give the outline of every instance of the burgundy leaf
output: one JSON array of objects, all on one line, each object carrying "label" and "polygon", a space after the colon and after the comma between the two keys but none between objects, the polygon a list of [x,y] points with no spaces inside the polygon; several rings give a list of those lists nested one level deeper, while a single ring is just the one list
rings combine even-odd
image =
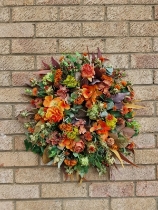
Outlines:
[{"label": "burgundy leaf", "polygon": [[94,53],[92,51],[92,61],[93,63],[96,58]]},{"label": "burgundy leaf", "polygon": [[50,68],[50,66],[43,61],[42,60],[43,65],[46,70],[49,70]]},{"label": "burgundy leaf", "polygon": [[97,50],[98,48],[97,58],[103,57],[102,56],[101,52],[98,46]]},{"label": "burgundy leaf", "polygon": [[81,87],[84,85],[88,85],[88,79],[87,78],[83,78],[81,81]]},{"label": "burgundy leaf", "polygon": [[35,74],[40,75],[45,75],[51,71],[52,70],[41,70],[37,72],[35,72]]},{"label": "burgundy leaf", "polygon": [[60,65],[59,64],[52,56],[51,59],[52,64],[56,69],[60,69]]},{"label": "burgundy leaf", "polygon": [[137,165],[133,163],[129,160],[121,153],[119,151],[119,154],[123,161],[124,160],[126,162],[127,162],[136,167],[139,167]]}]

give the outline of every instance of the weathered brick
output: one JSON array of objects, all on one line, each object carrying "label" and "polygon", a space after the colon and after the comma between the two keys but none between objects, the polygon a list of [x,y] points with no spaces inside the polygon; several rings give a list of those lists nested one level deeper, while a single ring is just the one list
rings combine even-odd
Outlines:
[{"label": "weathered brick", "polygon": [[155,19],[158,19],[158,6],[155,6]]},{"label": "weathered brick", "polygon": [[156,103],[156,115],[158,115],[158,103]]},{"label": "weathered brick", "polygon": [[30,109],[30,104],[22,104],[18,103],[20,104],[14,105],[14,116],[17,117],[20,113],[21,111],[25,110],[29,107]]},{"label": "weathered brick", "polygon": [[135,160],[136,164],[154,164],[158,162],[158,149],[153,149],[151,150],[147,149],[149,150],[145,149],[147,150],[135,150]]},{"label": "weathered brick", "polygon": [[106,41],[106,52],[110,53],[113,52],[145,52],[151,52],[152,48],[151,38],[135,38],[132,37],[128,38],[114,38],[116,39],[111,38],[107,38]]},{"label": "weathered brick", "polygon": [[1,133],[0,138],[0,150],[12,150],[13,147],[12,142],[12,137],[11,136],[7,136]]},{"label": "weathered brick", "polygon": [[65,23],[60,22],[58,23],[37,23],[36,26],[36,36],[39,37],[79,37],[81,34],[81,23]]},{"label": "weathered brick", "polygon": [[[17,169],[15,172],[15,179],[16,183],[28,183],[43,182],[59,182],[60,180],[60,174],[61,170],[56,167],[43,167],[41,168],[25,168]],[[40,177],[39,175],[40,173]]]},{"label": "weathered brick", "polygon": [[34,166],[38,165],[38,160],[37,155],[36,155],[31,152],[14,152],[16,153],[12,152],[0,152],[0,162],[4,164],[5,167],[12,166]]},{"label": "weathered brick", "polygon": [[101,183],[92,183],[89,187],[89,193],[90,197],[120,197],[124,197],[133,196],[134,194],[134,186],[132,182],[111,182],[107,183],[103,182],[104,183],[99,182]]},{"label": "weathered brick", "polygon": [[3,102],[26,102],[28,101],[28,97],[27,97],[23,95],[21,95],[25,93],[24,90],[25,89],[19,88],[2,88],[4,89],[0,89],[0,101]]},{"label": "weathered brick", "polygon": [[131,67],[134,68],[158,68],[158,55],[156,54],[132,54],[131,57]]},{"label": "weathered brick", "polygon": [[157,0],[131,0],[131,4],[157,4],[158,3]]},{"label": "weathered brick", "polygon": [[72,5],[70,4],[75,5],[76,5],[80,4],[80,0],[63,0],[65,1],[61,0],[57,0],[59,1],[53,0],[36,0],[36,4],[39,5]]},{"label": "weathered brick", "polygon": [[62,210],[62,208],[61,201],[51,200],[39,200],[37,201],[17,201],[16,204],[16,210],[45,210],[43,209],[48,210]]},{"label": "weathered brick", "polygon": [[137,120],[140,124],[141,125],[140,130],[142,132],[150,132],[148,133],[153,132],[157,132],[158,130],[158,122],[156,117],[151,117],[153,118],[149,117],[151,118],[146,117],[146,118],[144,117],[142,118],[137,118]]},{"label": "weathered brick", "polygon": [[136,148],[155,148],[155,139],[154,134],[150,134],[144,133],[146,134],[140,134],[138,135],[139,136],[133,137],[133,141],[135,142],[136,146]]},{"label": "weathered brick", "polygon": [[105,22],[107,23],[99,22],[96,22],[92,23],[83,23],[83,36],[88,36],[92,37],[99,36],[103,37],[110,36],[127,36],[128,32],[127,31],[127,23],[123,22]]},{"label": "weathered brick", "polygon": [[91,200],[64,200],[63,203],[63,210],[69,210],[67,209],[72,210],[81,210],[79,209],[85,210],[89,209],[94,210],[103,210],[108,209],[108,200],[104,199],[95,199]]},{"label": "weathered brick", "polygon": [[26,136],[20,136],[18,135],[14,137],[14,146],[15,150],[26,150],[24,143],[25,137]]},{"label": "weathered brick", "polygon": [[109,63],[111,63],[114,68],[128,68],[128,55],[126,54],[107,54],[103,55],[104,57],[109,59]]},{"label": "weathered brick", "polygon": [[13,6],[26,5],[33,5],[34,4],[34,0],[2,0],[4,1],[4,5],[7,6]]},{"label": "weathered brick", "polygon": [[129,70],[125,72],[127,76],[126,77],[127,80],[131,81],[132,84],[153,84],[153,71],[148,69],[142,70],[144,69],[140,69],[138,70]]},{"label": "weathered brick", "polygon": [[158,26],[158,22],[133,22],[131,23],[130,24],[130,35],[133,36],[158,36],[158,29],[157,31]]},{"label": "weathered brick", "polygon": [[151,20],[152,18],[152,7],[150,6],[134,6],[130,5],[132,6],[123,6],[107,7],[107,16],[108,20]]},{"label": "weathered brick", "polygon": [[136,189],[136,195],[139,196],[158,196],[158,189],[157,191],[158,187],[158,181],[140,181],[142,182],[137,182]]},{"label": "weathered brick", "polygon": [[158,38],[154,38],[153,41],[153,49],[156,53],[158,50]]},{"label": "weathered brick", "polygon": [[158,73],[156,69],[154,72],[154,79],[153,77],[154,81],[154,84],[158,84]]},{"label": "weathered brick", "polygon": [[141,100],[156,100],[158,97],[158,91],[157,93],[158,89],[158,86],[135,86],[134,88],[135,94],[135,98]]},{"label": "weathered brick", "polygon": [[32,53],[38,54],[36,53],[40,52],[40,54],[47,53],[56,53],[57,51],[57,43],[55,39],[14,39],[16,40],[12,40],[12,53],[25,53],[25,54],[29,53],[34,54]]},{"label": "weathered brick", "polygon": [[110,179],[111,180],[115,181],[120,180],[124,181],[125,180],[154,180],[156,178],[155,175],[155,166],[140,166],[136,167],[128,166],[126,165],[124,169],[122,166],[118,166],[117,165],[118,169],[117,171],[116,169],[111,171],[112,175]]},{"label": "weathered brick", "polygon": [[16,120],[2,120],[4,121],[0,121],[0,133],[9,134],[19,133],[23,133],[25,131],[23,127],[22,123],[21,123]]},{"label": "weathered brick", "polygon": [[35,78],[38,76],[34,74],[36,73],[34,72],[13,72],[12,75],[12,85],[15,86],[26,86],[27,83],[28,85],[31,78]]},{"label": "weathered brick", "polygon": [[39,198],[39,189],[38,185],[1,185],[0,192],[0,199],[18,199]]},{"label": "weathered brick", "polygon": [[60,10],[60,20],[74,20],[72,21],[77,20],[104,20],[104,7],[100,7],[92,6],[91,7],[87,6],[79,6],[81,7],[76,6],[70,7],[70,6],[68,7],[61,7]]},{"label": "weathered brick", "polygon": [[3,210],[14,210],[14,205],[13,201],[0,201],[0,209]]},{"label": "weathered brick", "polygon": [[71,53],[69,52],[75,53],[76,51],[80,52],[84,52],[87,51],[87,46],[90,46],[89,51],[90,49],[90,52],[96,51],[98,46],[99,46],[99,47],[102,52],[104,48],[104,41],[100,39],[60,39],[59,42],[59,52],[64,52]]},{"label": "weathered brick", "polygon": [[158,177],[158,165],[157,167],[157,179]]},{"label": "weathered brick", "polygon": [[32,56],[0,56],[0,70],[34,70],[34,57]]},{"label": "weathered brick", "polygon": [[103,5],[110,4],[128,4],[128,0],[84,0],[84,4],[88,5],[86,4],[90,5],[97,4]]},{"label": "weathered brick", "polygon": [[10,18],[10,12],[9,8],[0,8],[0,22],[8,22]]},{"label": "weathered brick", "polygon": [[10,50],[10,41],[9,40],[1,39],[0,40],[0,54],[9,54]]},{"label": "weathered brick", "polygon": [[66,183],[64,184],[42,184],[41,191],[43,199],[44,198],[49,198],[54,197],[52,198],[63,197],[68,197],[66,198],[75,197],[86,197],[87,195],[87,191],[86,184],[84,183],[80,186],[76,183]]},{"label": "weathered brick", "polygon": [[11,105],[7,105],[3,104],[5,105],[0,105],[0,118],[11,118],[12,116],[12,106]]},{"label": "weathered brick", "polygon": [[0,72],[0,86],[10,86],[11,82],[9,81],[11,80],[10,75],[11,77],[10,72]]},{"label": "weathered brick", "polygon": [[149,102],[145,101],[147,102],[139,102],[139,105],[144,106],[144,108],[136,110],[135,109],[136,116],[153,116],[155,113],[155,107],[154,102]]},{"label": "weathered brick", "polygon": [[156,200],[153,198],[123,198],[119,199],[112,199],[111,204],[111,206],[112,210],[119,210],[117,209],[126,210],[128,209],[133,210],[138,210],[142,209],[147,210],[156,210]]},{"label": "weathered brick", "polygon": [[0,26],[0,37],[33,37],[34,33],[34,28],[33,24],[29,23],[5,23],[7,24],[1,23]]},{"label": "weathered brick", "polygon": [[13,8],[12,11],[12,20],[17,22],[20,21],[56,21],[57,19],[57,7],[48,7],[40,6],[36,7],[36,6],[31,7],[27,6],[29,7],[21,7]]},{"label": "weathered brick", "polygon": [[13,170],[11,169],[2,169],[4,168],[0,169],[0,183],[13,183]]}]

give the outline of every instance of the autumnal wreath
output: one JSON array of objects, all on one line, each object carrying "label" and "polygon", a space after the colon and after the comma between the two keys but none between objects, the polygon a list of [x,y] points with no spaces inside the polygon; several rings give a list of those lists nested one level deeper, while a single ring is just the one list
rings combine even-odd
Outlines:
[{"label": "autumnal wreath", "polygon": [[61,56],[58,63],[52,56],[50,66],[43,62],[44,69],[38,71],[39,79],[30,79],[30,87],[26,89],[26,94],[32,98],[30,102],[32,105],[20,113],[19,120],[22,120],[26,129],[27,129],[25,142],[26,150],[30,150],[41,155],[44,163],[50,165],[63,166],[66,174],[71,175],[76,171],[82,179],[87,172],[90,166],[95,167],[100,174],[106,173],[108,167],[115,165],[116,158],[123,164],[123,160],[135,165],[125,157],[132,152],[135,145],[131,140],[132,137],[138,135],[139,131],[139,123],[133,118],[134,114],[133,109],[138,109],[142,107],[134,104],[134,92],[131,83],[122,79],[125,75],[124,71],[116,70],[109,64],[108,60],[102,56],[99,48],[96,54],[85,53],[81,54],[77,53],[73,55],[69,54]]}]

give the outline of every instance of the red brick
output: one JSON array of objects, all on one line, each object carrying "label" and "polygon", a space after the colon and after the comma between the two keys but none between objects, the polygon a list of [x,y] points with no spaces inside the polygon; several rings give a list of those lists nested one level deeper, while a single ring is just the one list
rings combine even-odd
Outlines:
[{"label": "red brick", "polygon": [[158,32],[157,28],[158,26],[158,22],[133,22],[131,23],[130,24],[130,35],[133,36],[158,36]]},{"label": "red brick", "polygon": [[39,189],[38,185],[1,185],[0,190],[0,199],[18,199],[39,198]]},{"label": "red brick", "polygon": [[38,200],[34,201],[16,201],[16,210],[52,210],[50,209],[55,210],[62,210],[62,205],[61,201],[53,200]]},{"label": "red brick", "polygon": [[150,68],[158,68],[158,55],[156,54],[132,54],[131,57],[131,67],[134,68],[145,68],[143,69]]},{"label": "red brick", "polygon": [[12,53],[22,53],[29,54],[27,53],[36,54],[39,52],[40,54],[51,53],[56,53],[57,51],[57,43],[55,39],[14,39],[16,40],[12,40]]},{"label": "red brick", "polygon": [[34,28],[33,24],[29,23],[5,23],[7,24],[1,23],[0,26],[1,30],[0,31],[0,37],[33,37],[34,35]]},{"label": "red brick", "polygon": [[123,180],[121,181],[128,180],[154,180],[156,178],[155,175],[155,166],[144,166],[138,165],[138,167],[129,166],[125,165],[124,169],[122,166],[117,166],[118,168],[118,170],[116,169],[111,170],[111,175],[112,173],[110,180],[116,181],[119,180]]},{"label": "red brick", "polygon": [[11,169],[5,169],[1,168],[0,171],[0,183],[13,183],[13,170]]},{"label": "red brick", "polygon": [[104,7],[100,7],[92,6],[91,7],[87,6],[70,6],[68,7],[61,7],[60,10],[60,20],[64,21],[67,20],[73,20],[71,21],[78,20],[104,20]]},{"label": "red brick", "polygon": [[137,148],[155,148],[155,138],[154,134],[150,134],[144,133],[146,134],[139,134],[138,136],[134,137],[133,138],[134,143],[135,141],[136,147]]},{"label": "red brick", "polygon": [[65,1],[61,0],[57,0],[59,1],[53,0],[36,0],[36,4],[39,5],[72,5],[70,4],[75,5],[76,5],[80,4],[80,0],[63,0]]},{"label": "red brick", "polygon": [[87,190],[86,185],[84,182],[80,187],[78,183],[66,183],[64,184],[42,184],[41,190],[43,199],[44,198],[57,198],[61,197],[65,198],[76,197],[87,197]]},{"label": "red brick", "polygon": [[103,37],[112,36],[127,36],[128,32],[127,27],[127,23],[123,22],[105,22],[107,23],[99,22],[94,22],[92,23],[83,23],[83,36],[94,37],[99,36]]},{"label": "red brick", "polygon": [[79,37],[81,34],[81,23],[72,23],[61,22],[59,23],[37,23],[36,26],[36,36],[39,37]]},{"label": "red brick", "polygon": [[11,56],[0,56],[0,70],[34,70],[34,57],[32,56],[13,56],[9,55]]},{"label": "red brick", "polygon": [[5,134],[1,133],[0,136],[0,150],[12,150],[13,149],[12,138],[11,136],[6,136]]},{"label": "red brick", "polygon": [[111,182],[103,183],[99,182],[101,183],[92,183],[89,187],[89,193],[90,197],[122,197],[134,196],[134,184],[131,182]]},{"label": "red brick", "polygon": [[89,210],[87,209],[94,210],[103,210],[108,209],[108,200],[104,199],[97,199],[83,200],[79,199],[81,200],[64,200],[63,203],[63,210],[75,210],[73,209],[78,210]]},{"label": "red brick", "polygon": [[152,7],[150,6],[135,6],[129,5],[131,6],[123,6],[107,7],[107,16],[108,20],[140,20],[151,20],[152,18]]},{"label": "red brick", "polygon": [[14,205],[13,201],[0,201],[0,209],[3,210],[14,210]]},{"label": "red brick", "polygon": [[14,152],[16,153],[12,152],[0,152],[0,162],[4,164],[5,167],[12,166],[34,166],[38,165],[38,160],[37,155],[36,155],[31,152]]},{"label": "red brick", "polygon": [[28,183],[51,182],[60,182],[60,176],[61,170],[56,167],[44,167],[40,168],[25,168],[17,169],[15,172],[15,179],[16,183]]},{"label": "red brick", "polygon": [[154,164],[158,162],[158,149],[151,149],[153,150],[147,149],[149,150],[145,149],[147,150],[135,150],[135,160],[136,164]]},{"label": "red brick", "polygon": [[158,181],[143,181],[145,182],[141,181],[143,182],[137,182],[136,189],[136,195],[139,196],[158,196],[158,189],[157,191],[158,187]]},{"label": "red brick", "polygon": [[37,78],[37,74],[34,73],[36,72],[13,72],[12,75],[12,85],[15,86],[27,86],[25,85],[30,83],[30,79],[33,78]]},{"label": "red brick", "polygon": [[103,51],[104,47],[104,41],[100,39],[60,39],[59,42],[59,52],[64,53],[71,53],[69,52],[75,53],[77,51],[81,53],[85,52],[86,50],[87,52],[87,46],[89,46],[90,53],[91,52],[96,51],[98,46],[99,46],[100,50]]},{"label": "red brick", "polygon": [[104,5],[108,4],[106,5],[111,4],[128,4],[128,0],[84,0],[84,4],[88,5],[92,5],[97,4]]},{"label": "red brick", "polygon": [[132,37],[128,38],[107,38],[106,41],[106,52],[110,53],[113,52],[145,52],[151,52],[152,49],[151,44],[152,46],[151,39],[152,38],[135,38]]},{"label": "red brick", "polygon": [[119,199],[112,199],[111,205],[112,209],[113,210],[119,210],[117,209],[126,210],[128,209],[133,210],[138,210],[142,209],[147,210],[156,210],[156,200],[153,198],[123,198]]}]

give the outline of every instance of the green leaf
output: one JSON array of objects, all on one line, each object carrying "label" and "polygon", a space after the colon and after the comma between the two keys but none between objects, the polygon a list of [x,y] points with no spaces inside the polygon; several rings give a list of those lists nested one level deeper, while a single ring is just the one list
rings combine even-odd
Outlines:
[{"label": "green leaf", "polygon": [[114,115],[114,117],[121,117],[122,116],[120,112],[118,111],[110,111],[109,110],[110,114]]},{"label": "green leaf", "polygon": [[32,143],[30,142],[26,139],[25,138],[24,142],[26,150],[27,151],[32,148]]}]

